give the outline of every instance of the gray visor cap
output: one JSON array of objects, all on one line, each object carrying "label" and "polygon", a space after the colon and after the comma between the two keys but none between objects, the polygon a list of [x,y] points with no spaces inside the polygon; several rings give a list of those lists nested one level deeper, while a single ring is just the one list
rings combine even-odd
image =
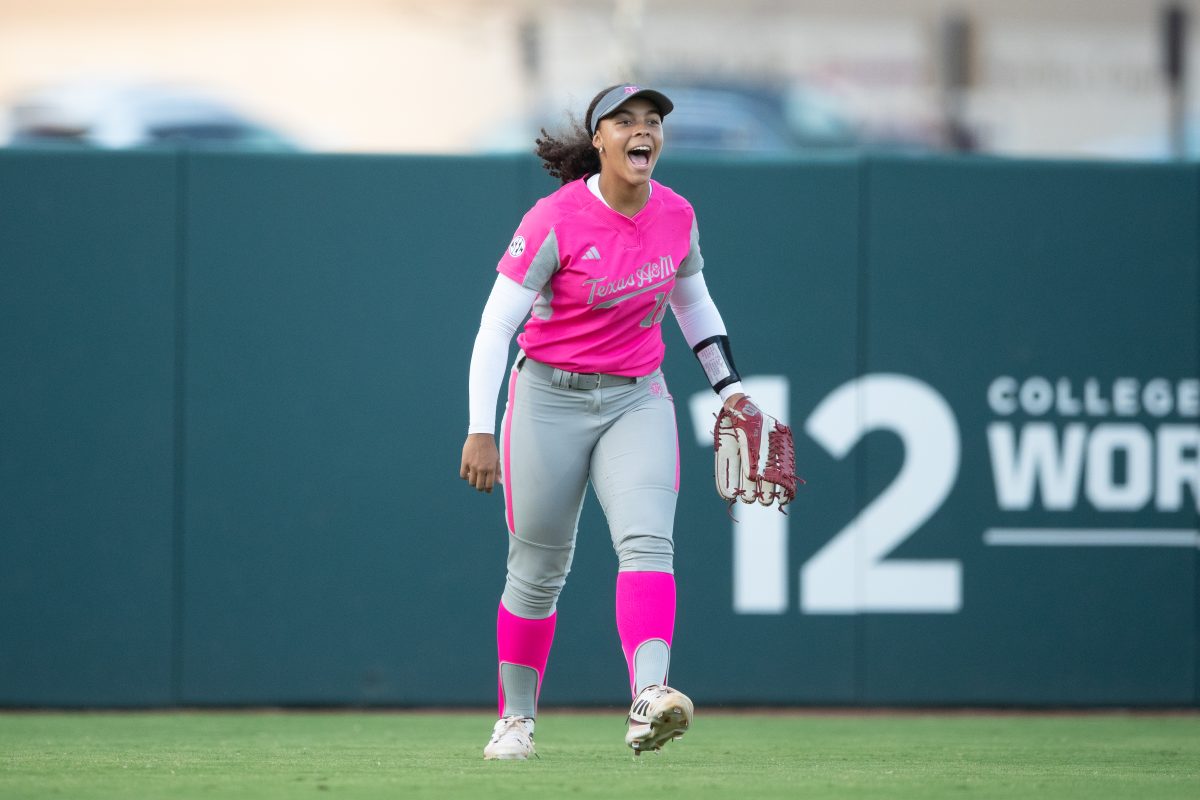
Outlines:
[{"label": "gray visor cap", "polygon": [[646,89],[630,84],[618,86],[606,93],[597,105],[593,117],[591,133],[595,134],[600,121],[616,112],[625,103],[634,98],[643,97],[649,100],[656,105],[660,113],[664,117],[673,110],[673,103],[662,93],[652,89]]}]

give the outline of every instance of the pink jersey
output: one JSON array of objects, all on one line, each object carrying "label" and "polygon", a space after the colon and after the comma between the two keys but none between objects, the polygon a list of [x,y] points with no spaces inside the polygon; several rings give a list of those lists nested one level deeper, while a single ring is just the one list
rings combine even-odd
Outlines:
[{"label": "pink jersey", "polygon": [[631,219],[603,204],[580,178],[537,202],[522,220],[507,251],[498,264],[497,271],[540,294],[517,342],[529,357],[568,371],[644,377],[659,367],[664,353],[661,325],[675,280],[697,272],[703,267],[694,212],[687,200],[654,181],[649,202]]}]

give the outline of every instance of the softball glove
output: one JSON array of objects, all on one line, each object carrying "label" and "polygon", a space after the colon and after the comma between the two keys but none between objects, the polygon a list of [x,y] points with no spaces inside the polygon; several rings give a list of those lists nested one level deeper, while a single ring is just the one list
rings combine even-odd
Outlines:
[{"label": "softball glove", "polygon": [[720,496],[732,504],[736,500],[768,506],[776,502],[781,509],[795,498],[797,481],[792,430],[776,419],[764,413],[747,397],[742,397],[731,409],[723,407],[718,415],[714,429],[715,473],[716,487]]}]

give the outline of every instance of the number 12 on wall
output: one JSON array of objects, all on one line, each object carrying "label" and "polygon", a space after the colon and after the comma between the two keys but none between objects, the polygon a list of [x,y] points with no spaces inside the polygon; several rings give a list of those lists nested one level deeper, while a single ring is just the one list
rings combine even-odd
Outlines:
[{"label": "number 12 on wall", "polygon": [[[895,374],[872,374],[856,378],[835,389],[814,410],[804,425],[804,432],[837,459],[845,458],[867,433],[879,430],[896,433],[905,449],[902,467],[890,484],[806,562],[800,570],[799,610],[808,614],[899,613],[955,613],[961,609],[961,563],[955,560],[886,560],[886,556],[935,514],[956,482],[960,459],[960,438],[954,414],[942,397],[929,386],[911,377]],[[788,518],[775,509],[738,503],[733,510],[733,609],[740,614],[781,614],[788,608]],[[760,404],[788,424],[789,386],[783,376],[761,376],[744,379],[745,390]],[[710,392],[700,392],[690,399],[690,410],[698,444],[711,448],[712,419],[720,401]]]}]

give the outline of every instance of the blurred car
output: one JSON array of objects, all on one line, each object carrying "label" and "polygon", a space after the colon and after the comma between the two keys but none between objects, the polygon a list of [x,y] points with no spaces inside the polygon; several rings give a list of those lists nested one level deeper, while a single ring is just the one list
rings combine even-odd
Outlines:
[{"label": "blurred car", "polygon": [[7,111],[8,145],[13,147],[78,146],[106,149],[165,148],[239,149],[265,151],[300,149],[291,139],[248,117],[222,100],[202,92],[169,86],[137,83],[73,83],[54,86],[32,92],[17,99]]},{"label": "blurred car", "polygon": [[667,86],[663,90],[676,106],[665,123],[670,151],[674,153],[733,154],[786,154],[813,147],[849,146],[853,144],[852,132],[844,122],[825,116],[811,124],[809,119],[801,119],[802,127],[793,128],[780,105],[771,96],[725,88]]}]

